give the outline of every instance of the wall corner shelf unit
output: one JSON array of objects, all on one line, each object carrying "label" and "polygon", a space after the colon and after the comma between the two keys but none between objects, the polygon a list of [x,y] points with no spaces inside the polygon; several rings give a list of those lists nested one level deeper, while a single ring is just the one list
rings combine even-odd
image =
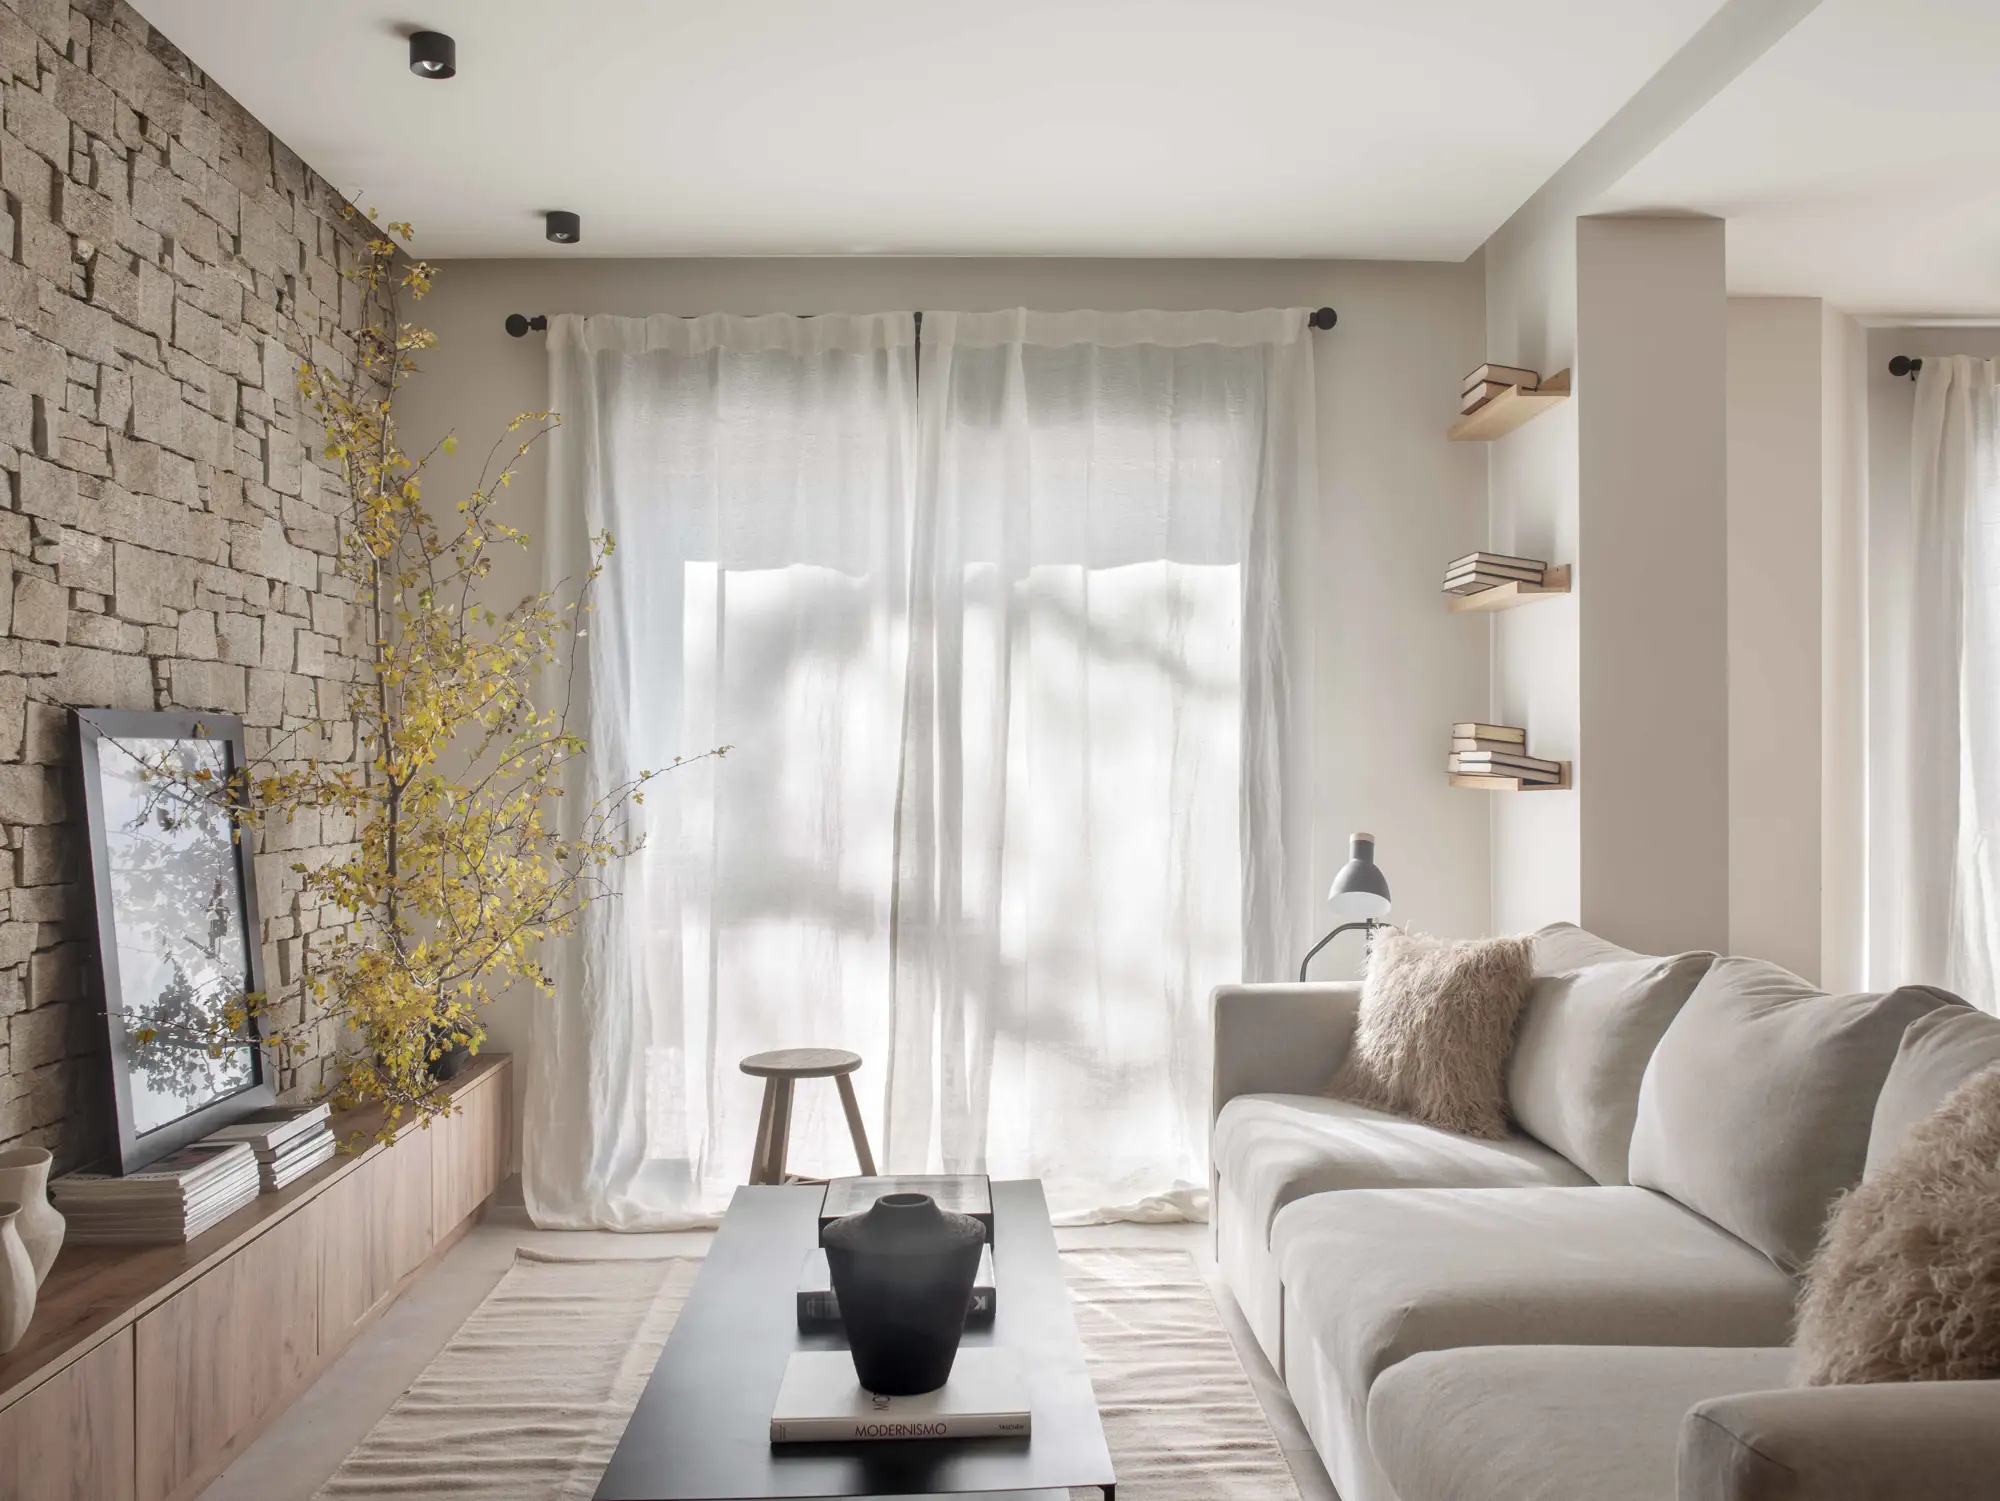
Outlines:
[{"label": "wall corner shelf unit", "polygon": [[1508,388],[1474,411],[1459,418],[1448,430],[1448,439],[1455,441],[1492,441],[1518,428],[1547,409],[1570,398],[1570,370],[1565,369],[1545,378],[1537,390],[1529,391],[1517,386]]},{"label": "wall corner shelf unit", "polygon": [[1570,790],[1572,786],[1571,763],[1565,760],[1559,763],[1561,768],[1559,779],[1553,783],[1530,782],[1511,777],[1448,773],[1449,784],[1455,788],[1500,792],[1534,792]]},{"label": "wall corner shelf unit", "polygon": [[1512,609],[1547,597],[1570,594],[1571,590],[1571,565],[1556,565],[1545,570],[1543,580],[1539,585],[1521,581],[1512,581],[1473,594],[1448,596],[1448,608],[1451,613],[1488,613]]}]

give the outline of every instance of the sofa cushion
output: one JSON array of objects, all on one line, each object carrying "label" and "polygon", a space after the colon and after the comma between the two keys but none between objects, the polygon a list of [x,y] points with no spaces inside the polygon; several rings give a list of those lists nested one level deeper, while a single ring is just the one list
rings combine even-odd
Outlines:
[{"label": "sofa cushion", "polygon": [[1277,1213],[1271,1240],[1285,1292],[1284,1350],[1286,1383],[1307,1389],[1300,1409],[1341,1496],[1357,1501],[1389,1494],[1364,1444],[1367,1394],[1380,1374],[1416,1353],[1481,1345],[1583,1344],[1777,1347],[1788,1339],[1795,1285],[1769,1259],[1664,1196],[1633,1187],[1352,1191],[1302,1199]]},{"label": "sofa cushion", "polygon": [[1362,1188],[1588,1185],[1590,1178],[1554,1151],[1519,1134],[1497,1142],[1463,1136],[1346,1101],[1311,1096],[1255,1094],[1229,1100],[1218,1116],[1212,1140],[1213,1164],[1237,1204],[1255,1217],[1257,1234],[1265,1245],[1272,1216],[1295,1199],[1332,1190]]},{"label": "sofa cushion", "polygon": [[1617,945],[1571,922],[1549,923],[1531,935],[1534,968],[1537,973],[1557,973],[1601,964],[1635,960],[1654,957]]},{"label": "sofa cushion", "polygon": [[1642,1077],[1656,1045],[1716,956],[1699,951],[1665,958],[1632,954],[1563,923],[1535,934],[1536,975],[1521,1017],[1506,1079],[1510,1110],[1522,1128],[1587,1171],[1599,1184],[1622,1184],[1628,1181],[1628,1157]]},{"label": "sofa cushion", "polygon": [[1912,1023],[1903,1035],[1873,1112],[1864,1176],[1870,1177],[1899,1150],[1911,1129],[1933,1113],[1962,1082],[2000,1062],[2000,1019],[1967,1006],[1940,1008]]},{"label": "sofa cushion", "polygon": [[1904,1031],[1915,1019],[1956,1000],[1946,992],[1922,987],[1831,997],[1774,964],[1724,957],[1710,966],[1658,1045],[1644,1075],[1630,1157],[1630,1181],[1668,1194],[1758,1248],[1787,1270],[1798,1271],[1809,1261],[1831,1201],[1861,1177],[1875,1104]]},{"label": "sofa cushion", "polygon": [[1608,1501],[1670,1501],[1675,1494],[1677,1446],[1688,1408],[1710,1398],[1783,1386],[1790,1353],[1782,1348],[1684,1349],[1560,1346],[1469,1348],[1414,1356],[1383,1373],[1368,1398],[1368,1437],[1377,1462],[1403,1501],[1547,1501],[1555,1497]]}]

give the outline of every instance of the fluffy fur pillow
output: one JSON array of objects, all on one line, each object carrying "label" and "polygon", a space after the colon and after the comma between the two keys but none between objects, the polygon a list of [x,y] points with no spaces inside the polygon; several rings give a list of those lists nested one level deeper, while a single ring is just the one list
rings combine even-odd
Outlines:
[{"label": "fluffy fur pillow", "polygon": [[1794,1368],[1796,1385],[2000,1379],[2000,1066],[1977,1074],[1956,1089],[1934,1113],[1911,1130],[1903,1146],[1878,1171],[1836,1204],[1802,1293]]},{"label": "fluffy fur pillow", "polygon": [[1516,1025],[1533,977],[1531,941],[1524,937],[1452,942],[1386,928],[1374,933],[1352,1049],[1327,1088],[1328,1094],[1467,1135],[1497,1139],[1508,1135],[1505,1068]]}]

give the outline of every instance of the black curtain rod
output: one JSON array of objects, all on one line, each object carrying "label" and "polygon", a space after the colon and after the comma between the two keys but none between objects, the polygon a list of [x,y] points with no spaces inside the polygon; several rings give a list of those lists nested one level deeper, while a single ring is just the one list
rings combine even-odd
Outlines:
[{"label": "black curtain rod", "polygon": [[[531,331],[546,331],[548,326],[548,315],[524,315],[515,312],[506,317],[504,325],[507,333],[514,338],[523,337]],[[1331,330],[1337,323],[1337,312],[1330,307],[1322,307],[1309,314],[1307,319],[1308,327],[1317,330]],[[796,316],[811,317],[815,315],[803,314]]]},{"label": "black curtain rod", "polygon": [[1898,355],[1889,360],[1888,369],[1892,376],[1899,378],[1906,376],[1914,380],[1923,366],[1923,358]]}]

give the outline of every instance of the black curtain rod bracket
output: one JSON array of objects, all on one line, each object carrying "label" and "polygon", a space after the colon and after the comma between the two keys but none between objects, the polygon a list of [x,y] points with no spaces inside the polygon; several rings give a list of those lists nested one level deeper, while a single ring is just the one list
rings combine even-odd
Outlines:
[{"label": "black curtain rod bracket", "polygon": [[1892,358],[1888,364],[1889,373],[1896,378],[1906,377],[1915,380],[1923,365],[1923,358],[1898,355]]},{"label": "black curtain rod bracket", "polygon": [[[527,315],[512,313],[506,317],[504,324],[507,333],[514,338],[524,337],[531,331],[546,331],[548,327],[548,315]],[[1307,325],[1314,330],[1330,330],[1336,326],[1338,319],[1337,311],[1330,307],[1321,307],[1308,315]]]}]

